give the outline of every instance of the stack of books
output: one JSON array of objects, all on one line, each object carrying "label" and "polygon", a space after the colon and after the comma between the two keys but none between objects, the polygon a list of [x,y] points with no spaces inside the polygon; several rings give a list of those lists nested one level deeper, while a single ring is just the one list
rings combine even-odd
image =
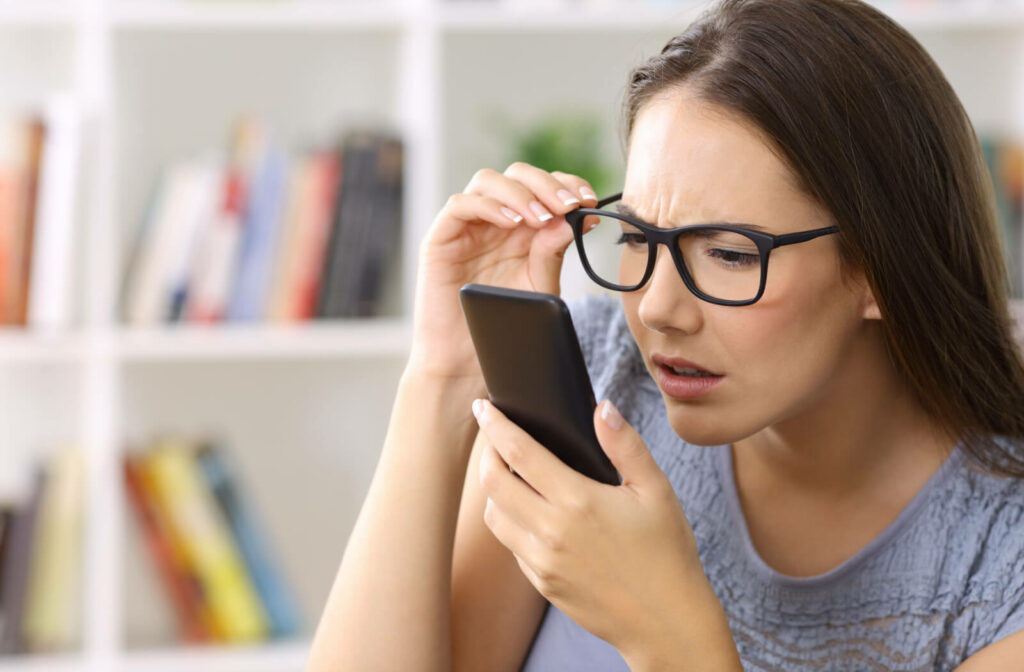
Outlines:
[{"label": "stack of books", "polygon": [[0,508],[0,654],[68,651],[80,645],[81,620],[83,464],[81,451],[67,450],[56,454],[38,469],[27,499]]},{"label": "stack of books", "polygon": [[72,320],[71,291],[74,214],[80,146],[79,114],[72,98],[55,94],[48,102],[24,111],[9,111],[0,117],[0,325],[41,329],[65,329]]},{"label": "stack of books", "polygon": [[401,140],[383,131],[353,130],[343,138],[338,149],[322,149],[291,158],[273,139],[265,124],[248,118],[239,122],[228,156],[214,151],[169,165],[156,185],[126,269],[122,298],[123,320],[135,326],[180,322],[290,322],[321,318],[367,317],[378,314],[387,272],[401,257],[398,251],[402,215],[403,149]]},{"label": "stack of books", "polygon": [[991,175],[998,209],[1000,226],[1003,236],[1005,259],[1010,278],[1010,286],[1011,296],[1016,299],[1024,298],[1024,144],[1018,141],[989,136],[981,138],[981,144],[987,165]]},{"label": "stack of books", "polygon": [[196,444],[176,439],[157,442],[140,452],[127,452],[123,464],[127,491],[166,594],[176,614],[180,640],[191,643],[208,642],[239,643],[289,637],[299,632],[300,620],[295,599],[278,568],[256,514],[238,482],[237,474],[222,447],[214,444]]}]

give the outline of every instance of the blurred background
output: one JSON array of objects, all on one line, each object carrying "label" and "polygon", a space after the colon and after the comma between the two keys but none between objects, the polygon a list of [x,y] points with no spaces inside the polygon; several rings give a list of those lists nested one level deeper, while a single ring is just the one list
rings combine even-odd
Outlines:
[{"label": "blurred background", "polygon": [[[449,194],[461,191],[478,168],[503,169],[515,159],[586,176],[602,196],[620,189],[624,170],[619,108],[627,73],[687,25],[705,4],[688,0],[0,0],[0,545],[0,670],[282,672],[302,669],[310,639],[375,465],[394,391],[408,349],[417,243]],[[1018,312],[1024,279],[1022,220],[1024,113],[1024,2],[1013,0],[879,0],[876,4],[914,32],[937,60],[973,118],[994,177]],[[571,255],[562,279],[567,298],[593,290]]]}]

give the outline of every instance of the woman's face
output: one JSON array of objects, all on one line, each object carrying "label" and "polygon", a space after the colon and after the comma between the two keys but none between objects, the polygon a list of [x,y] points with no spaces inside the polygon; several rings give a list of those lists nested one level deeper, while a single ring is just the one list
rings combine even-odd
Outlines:
[{"label": "woman's face", "polygon": [[[630,329],[665,400],[670,422],[679,437],[698,445],[717,445],[743,439],[769,426],[798,416],[833,395],[845,355],[862,334],[865,319],[874,303],[863,282],[842,279],[835,234],[772,250],[764,295],[753,305],[735,307],[715,305],[698,299],[686,288],[666,248],[660,246],[653,277],[640,290],[621,295]],[[736,222],[760,225],[766,233],[781,234],[832,226],[830,214],[797,188],[794,177],[754,128],[741,119],[697,99],[683,90],[652,99],[639,112],[632,133],[622,202],[644,221],[663,228],[710,222]],[[722,377],[717,384],[695,398],[682,393],[689,379],[672,375],[656,362],[661,358],[682,358]]]}]

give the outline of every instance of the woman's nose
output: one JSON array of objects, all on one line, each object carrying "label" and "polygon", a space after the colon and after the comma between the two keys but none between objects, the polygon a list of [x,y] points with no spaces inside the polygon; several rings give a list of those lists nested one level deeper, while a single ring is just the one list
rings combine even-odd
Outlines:
[{"label": "woman's nose", "polygon": [[660,332],[672,330],[694,333],[699,330],[703,322],[700,299],[690,292],[679,273],[668,249],[664,249],[659,245],[654,269],[651,277],[641,290],[644,294],[639,305],[639,318],[647,328]]}]

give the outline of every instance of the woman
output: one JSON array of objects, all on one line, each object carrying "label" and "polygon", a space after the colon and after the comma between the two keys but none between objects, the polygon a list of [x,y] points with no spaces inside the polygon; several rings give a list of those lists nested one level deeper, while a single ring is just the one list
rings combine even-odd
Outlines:
[{"label": "woman", "polygon": [[[562,464],[489,404],[457,301],[457,288],[469,281],[556,293],[563,252],[573,239],[565,215],[598,204],[587,182],[575,176],[514,163],[503,174],[484,169],[442,208],[421,247],[412,353],[399,388],[379,467],[345,553],[312,649],[309,670],[437,670],[1007,670],[1024,662],[1024,461],[1024,366],[1012,338],[992,194],[973,130],[948,83],[918,43],[882,14],[855,0],[724,0],[632,74],[625,105],[627,160],[617,278],[592,270],[597,280],[622,289],[621,303],[591,298],[571,306],[600,404],[593,420],[602,447],[624,479],[618,488],[590,481]],[[722,230],[673,228],[731,222],[734,237],[754,229],[779,245],[766,254],[748,237],[721,241]],[[733,283],[743,265],[756,265],[754,286]]]}]

